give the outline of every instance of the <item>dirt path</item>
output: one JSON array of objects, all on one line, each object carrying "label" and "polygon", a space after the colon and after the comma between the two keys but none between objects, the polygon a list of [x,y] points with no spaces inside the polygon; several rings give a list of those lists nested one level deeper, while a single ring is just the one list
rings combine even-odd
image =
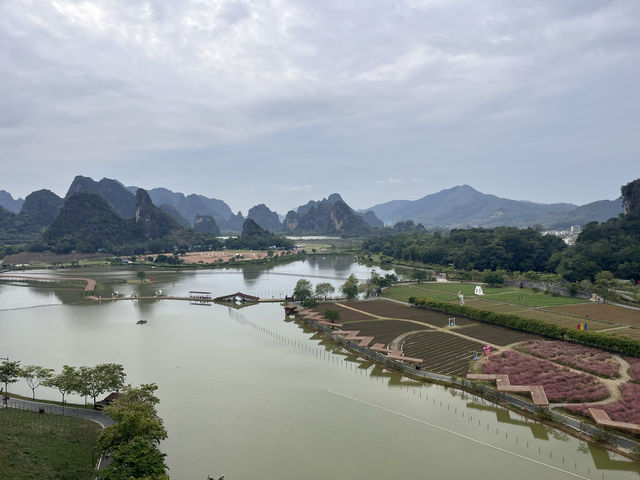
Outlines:
[{"label": "dirt path", "polygon": [[[592,402],[566,403],[562,403],[552,404],[555,406],[594,406],[610,404],[620,400],[621,396],[620,386],[630,380],[630,377],[628,373],[631,365],[618,355],[612,353],[612,357],[618,361],[619,365],[619,378],[609,379],[595,376],[603,383],[610,393],[609,397],[603,400]],[[585,372],[568,367],[572,371],[579,373],[585,373]]]},{"label": "dirt path", "polygon": [[[630,368],[630,364],[618,355],[611,355],[619,362],[619,377],[614,379],[610,379],[594,376],[608,389],[609,395],[606,399],[594,402],[568,403],[561,403],[553,404],[553,406],[565,406],[578,405],[582,406],[589,405],[603,405],[613,403],[617,401],[621,398],[621,393],[620,386],[630,380],[628,372]],[[384,317],[360,310],[354,307],[340,304],[344,308],[352,310],[359,313],[368,315],[376,319],[371,321],[390,320],[398,320],[423,325],[427,327],[431,330],[438,331],[470,340],[479,343],[492,343],[483,340],[467,336],[459,331],[454,330],[449,327],[439,327],[427,324],[421,321],[398,318]],[[389,344],[391,348],[396,348],[401,347],[405,339],[418,331],[406,332],[393,339]],[[503,350],[514,350],[514,346],[522,342],[516,342],[506,345],[502,345],[492,344]],[[560,365],[567,368],[574,373],[585,374],[589,373],[564,365]],[[405,305],[407,303],[391,299],[384,299]],[[459,327],[460,330],[464,330],[464,327]]]},{"label": "dirt path", "polygon": [[[341,306],[359,313],[368,315],[374,317],[375,320],[370,321],[389,320],[397,320],[421,325],[433,331],[438,331],[463,338],[479,344],[489,344],[490,342],[480,339],[468,336],[458,331],[464,329],[464,327],[454,327],[454,329],[448,326],[440,327],[416,320],[407,319],[392,317],[384,317],[360,310],[354,307],[341,304],[338,304]],[[402,339],[401,337],[407,336],[405,333],[394,339],[391,343],[397,342]],[[492,343],[497,347],[504,349],[506,347]],[[368,321],[365,319],[361,320],[353,320],[356,321]],[[406,303],[397,301],[400,303],[407,305]],[[348,325],[349,322],[342,322]]]}]

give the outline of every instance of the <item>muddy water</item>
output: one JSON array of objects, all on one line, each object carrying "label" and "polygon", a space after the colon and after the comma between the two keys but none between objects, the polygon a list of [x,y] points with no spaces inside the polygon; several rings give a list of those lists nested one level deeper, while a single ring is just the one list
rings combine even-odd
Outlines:
[{"label": "muddy water", "polygon": [[[205,479],[207,474],[223,475],[228,479],[277,479],[470,478],[569,479],[573,478],[612,479],[638,478],[639,466],[466,394],[409,381],[349,354],[303,326],[285,319],[279,304],[262,304],[239,310],[218,306],[200,306],[178,301],[120,302],[85,305],[77,292],[0,285],[0,356],[59,369],[63,365],[88,365],[103,362],[123,363],[131,383],[155,382],[159,386],[160,410],[170,436],[163,444],[172,479]],[[82,272],[86,275],[114,280],[113,287],[127,293],[160,288],[173,295],[198,289],[223,294],[239,290],[256,294],[291,290],[298,278],[256,270],[227,275],[211,272],[154,272],[154,286],[117,283],[124,278],[135,278],[135,272],[109,271]],[[301,263],[278,266],[279,272],[345,277],[352,271],[365,278],[370,269],[352,264],[348,258],[336,265],[334,259],[322,264]],[[55,391],[40,387],[37,395],[57,399]],[[30,391],[25,384],[17,383],[13,389],[27,395]],[[313,284],[323,281],[341,281],[310,278]],[[135,325],[140,318],[148,321],[147,325]],[[10,310],[15,307],[51,305]]]}]

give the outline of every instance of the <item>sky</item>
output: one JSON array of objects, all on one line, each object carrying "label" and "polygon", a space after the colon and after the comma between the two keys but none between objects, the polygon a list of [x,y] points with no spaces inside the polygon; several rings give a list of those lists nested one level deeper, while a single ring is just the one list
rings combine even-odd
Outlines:
[{"label": "sky", "polygon": [[45,187],[63,197],[75,175],[114,178],[129,186],[158,187],[223,199],[237,212],[262,202],[280,213],[338,191],[353,208],[363,208],[394,199],[415,199],[464,183],[486,193],[524,201],[582,203],[619,197],[620,186],[640,176],[640,1],[588,0],[349,0],[149,0],[2,0],[0,10],[0,187],[17,197]]}]

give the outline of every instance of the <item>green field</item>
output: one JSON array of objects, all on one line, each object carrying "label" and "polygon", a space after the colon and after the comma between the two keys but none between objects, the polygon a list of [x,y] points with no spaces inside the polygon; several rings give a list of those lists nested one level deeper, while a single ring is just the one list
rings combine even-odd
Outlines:
[{"label": "green field", "polygon": [[[465,296],[466,305],[473,308],[538,320],[574,329],[580,323],[587,319],[581,311],[560,311],[562,306],[574,306],[578,309],[593,308],[597,307],[587,301],[570,297],[556,296],[534,291],[530,289],[521,289],[513,287],[491,288],[483,288],[485,295],[479,296],[474,294],[475,284],[463,283],[423,283],[425,284],[397,285],[386,290],[383,295],[388,298],[408,302],[409,297],[426,298],[439,301],[458,302],[457,293],[461,290]],[[626,322],[616,317],[609,319],[602,315],[597,315],[592,312],[588,315],[589,330],[595,331],[608,330]],[[622,333],[617,331],[612,333],[636,339],[639,335],[637,331],[626,330]],[[637,312],[621,309],[627,314],[636,314]],[[615,308],[608,305],[599,305],[600,308]]]},{"label": "green field", "polygon": [[423,297],[441,301],[457,301],[457,295],[460,290],[467,299],[475,298],[498,303],[504,303],[527,307],[543,307],[584,303],[585,300],[569,297],[555,296],[534,291],[530,289],[523,289],[512,287],[491,288],[483,286],[484,296],[475,296],[474,291],[476,284],[464,283],[422,283],[424,284],[402,285],[394,286],[385,291],[384,296],[401,301],[407,301],[410,296]]},{"label": "green field", "polygon": [[0,424],[1,428],[0,443],[0,478],[13,480],[32,479],[88,480],[94,478],[94,467],[97,460],[96,449],[101,427],[96,423],[74,417],[49,415],[9,408],[0,409]]}]

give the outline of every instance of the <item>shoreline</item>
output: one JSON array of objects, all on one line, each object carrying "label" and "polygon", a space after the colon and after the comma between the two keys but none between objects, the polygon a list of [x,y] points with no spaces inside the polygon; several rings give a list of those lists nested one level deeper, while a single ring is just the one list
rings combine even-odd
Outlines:
[{"label": "shoreline", "polygon": [[[374,362],[412,379],[441,385],[450,388],[454,388],[477,396],[497,405],[558,430],[589,443],[624,456],[640,464],[640,457],[635,452],[640,450],[640,441],[620,435],[615,431],[600,428],[595,425],[551,409],[546,409],[549,418],[543,418],[536,412],[545,411],[531,402],[498,390],[490,386],[462,378],[425,371],[395,360],[365,347],[359,346],[357,342],[346,340],[344,336],[336,334],[329,326],[319,323],[313,319],[302,315],[296,315],[296,320],[303,322],[331,339],[333,343],[340,344],[350,351],[357,353]],[[597,437],[610,439],[607,443],[596,441]]]}]

